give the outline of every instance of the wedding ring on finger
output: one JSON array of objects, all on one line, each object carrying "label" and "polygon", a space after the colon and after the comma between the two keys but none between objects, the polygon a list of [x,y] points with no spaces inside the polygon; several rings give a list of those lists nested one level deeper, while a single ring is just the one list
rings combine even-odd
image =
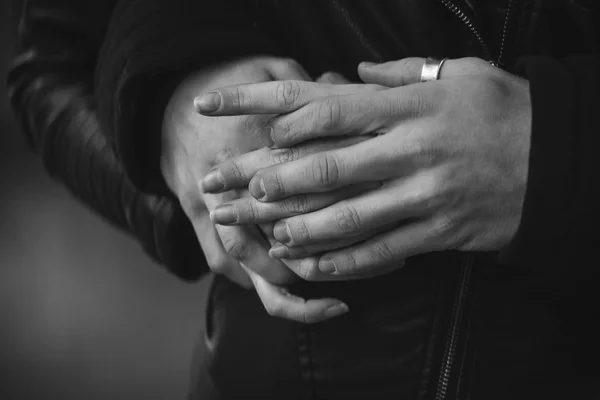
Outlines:
[{"label": "wedding ring on finger", "polygon": [[443,65],[447,58],[439,58],[429,57],[425,59],[422,69],[421,76],[421,82],[428,82],[438,80],[440,75],[441,69]]}]

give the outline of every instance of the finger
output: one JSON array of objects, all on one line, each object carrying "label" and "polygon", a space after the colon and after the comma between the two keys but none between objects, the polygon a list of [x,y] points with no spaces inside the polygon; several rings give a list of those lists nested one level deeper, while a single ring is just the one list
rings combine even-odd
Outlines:
[{"label": "finger", "polygon": [[374,236],[375,232],[371,232],[357,237],[340,239],[336,240],[304,245],[306,246],[286,246],[285,244],[275,241],[272,245],[269,251],[269,256],[276,259],[302,259],[308,257],[314,256],[318,254],[350,246]]},{"label": "finger", "polygon": [[325,84],[295,80],[282,80],[276,81],[235,85],[215,89],[211,92],[202,94],[194,99],[194,105],[198,113],[211,116],[245,115],[252,114],[278,114],[291,112],[313,101],[335,95],[346,95],[355,93],[376,91],[386,89],[377,85],[357,84],[339,85]]},{"label": "finger", "polygon": [[329,71],[330,72],[326,72],[316,79],[315,81],[319,83],[340,84],[349,84],[352,82],[346,78],[342,75],[338,73]]},{"label": "finger", "polygon": [[218,193],[239,188],[246,188],[250,180],[259,170],[270,166],[297,160],[308,155],[317,153],[332,149],[346,147],[369,139],[371,137],[349,137],[351,138],[322,139],[301,144],[297,146],[286,148],[273,149],[266,147],[250,152],[241,155],[221,163],[210,170],[205,176],[201,182],[202,191],[206,193]]},{"label": "finger", "polygon": [[[375,271],[368,271],[364,273],[348,276],[339,276],[323,273],[319,270],[318,265],[319,257],[316,255],[309,255],[296,259],[290,258],[281,260],[287,267],[299,277],[307,281],[341,281],[363,279],[367,279],[391,272],[392,269],[379,269]],[[280,244],[268,234],[268,240],[272,248]],[[347,245],[341,245],[337,246],[332,244],[328,250],[331,250],[345,247],[348,245],[355,244],[348,241]],[[396,269],[395,265],[393,269]]]},{"label": "finger", "polygon": [[401,122],[422,115],[431,109],[435,94],[430,91],[423,91],[421,87],[407,86],[400,88],[332,96],[321,99],[317,99],[296,111],[273,117],[267,123],[262,139],[266,143],[272,142],[276,147],[289,147],[308,140],[326,137],[353,136],[384,133]]},{"label": "finger", "polygon": [[[264,240],[258,227],[254,226],[245,226],[247,227],[217,225],[216,229],[220,238],[223,248],[228,255],[237,261],[243,263],[251,269],[262,276],[269,281],[275,283],[289,283],[293,276],[287,268],[280,261],[272,259],[268,256],[268,252],[270,245]],[[235,193],[229,193],[216,196],[212,195],[205,196],[207,208],[212,209],[217,204],[223,200],[228,200],[239,195]]]},{"label": "finger", "polygon": [[446,200],[443,195],[437,195],[438,189],[437,176],[429,171],[424,171],[407,179],[401,179],[388,182],[380,188],[366,192],[317,211],[296,216],[278,221],[273,227],[273,235],[276,240],[289,247],[304,246],[337,240],[342,240],[361,237],[392,223],[400,223],[407,220],[429,215],[437,210]]},{"label": "finger", "polygon": [[[425,62],[425,58],[406,58],[404,59],[379,64],[369,63],[361,63],[358,67],[358,72],[361,79],[366,83],[377,84],[392,87],[402,86],[421,82],[422,69]],[[483,60],[475,58],[463,58],[459,59],[449,59],[444,62],[440,70],[439,79],[444,79],[461,76],[477,74],[494,68],[491,65]]]},{"label": "finger", "polygon": [[321,272],[341,276],[359,274],[380,269],[385,269],[398,264],[410,256],[443,249],[445,240],[444,236],[447,234],[446,226],[433,220],[427,220],[406,224],[392,231],[378,235],[364,242],[348,248],[324,254],[319,261],[318,265]]},{"label": "finger", "polygon": [[265,308],[270,315],[295,321],[305,323],[317,323],[347,313],[349,310],[346,304],[336,299],[331,298],[315,299],[306,300],[293,295],[286,289],[275,285],[262,278],[251,269],[243,265],[246,270],[253,281],[257,292]]},{"label": "finger", "polygon": [[237,225],[260,224],[278,220],[284,218],[316,211],[342,200],[355,196],[363,192],[374,189],[381,185],[378,183],[365,183],[367,184],[355,185],[338,190],[313,195],[307,194],[287,198],[281,201],[267,203],[258,201],[251,197],[246,197],[238,199],[222,204],[210,212],[210,217],[213,223],[224,225]]},{"label": "finger", "polygon": [[319,255],[315,256],[310,256],[300,259],[286,259],[282,260],[290,270],[294,272],[297,276],[306,281],[317,282],[346,281],[351,280],[368,279],[380,276],[392,272],[403,265],[403,261],[394,265],[366,271],[354,274],[341,274],[337,275],[323,272],[319,270]]},{"label": "finger", "polygon": [[291,162],[279,164],[259,170],[249,182],[248,189],[252,196],[262,202],[271,202],[302,194],[327,192],[341,187],[368,182],[378,182],[401,176],[406,176],[421,168],[431,158],[427,147],[423,144],[422,133],[427,127],[410,121],[404,125],[397,135],[381,135],[351,146],[310,155]]},{"label": "finger", "polygon": [[222,245],[221,241],[213,224],[210,220],[208,211],[205,210],[190,218],[208,265],[212,272],[224,275],[232,281],[247,289],[253,288],[253,285],[247,273],[240,267],[238,262],[227,254]]}]

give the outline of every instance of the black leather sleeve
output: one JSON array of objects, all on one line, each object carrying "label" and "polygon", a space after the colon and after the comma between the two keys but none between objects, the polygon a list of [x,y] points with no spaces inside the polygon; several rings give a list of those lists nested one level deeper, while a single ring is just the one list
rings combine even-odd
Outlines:
[{"label": "black leather sleeve", "polygon": [[[188,74],[208,65],[246,56],[262,54],[278,55],[273,41],[257,28],[258,10],[257,2],[250,0],[141,0],[133,1],[123,0],[118,2],[99,56],[95,79],[96,94],[100,123],[111,135],[119,156],[123,161],[126,172],[137,188],[150,193],[167,193],[168,189],[162,180],[159,167],[159,132],[166,103],[177,84]],[[263,4],[262,11],[268,8]]]},{"label": "black leather sleeve", "polygon": [[598,95],[600,88],[600,54],[584,54],[555,59],[538,56],[524,57],[520,62],[521,69],[530,82],[532,106],[532,132],[528,181],[521,224],[513,241],[501,254],[501,261],[510,264],[517,264],[543,268],[555,267],[553,272],[560,276],[575,276],[585,281],[584,274],[595,273],[598,269],[588,267],[597,264],[597,252],[600,247],[600,236],[597,231],[600,221],[600,164],[598,154],[600,147],[600,121],[598,117],[600,106]]},{"label": "black leather sleeve", "polygon": [[19,50],[8,76],[9,98],[21,124],[22,131],[31,147],[39,153],[49,174],[67,186],[75,196],[117,226],[135,236],[150,256],[180,277],[187,280],[196,279],[209,270],[190,223],[177,202],[168,197],[143,194],[127,178],[121,161],[116,154],[107,134],[98,124],[93,82],[99,52],[116,1],[96,0],[29,0],[24,3],[19,24]]}]

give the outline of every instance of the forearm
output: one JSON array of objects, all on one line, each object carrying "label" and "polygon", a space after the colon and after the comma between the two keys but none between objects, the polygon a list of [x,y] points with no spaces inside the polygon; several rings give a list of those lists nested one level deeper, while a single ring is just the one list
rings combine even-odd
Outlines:
[{"label": "forearm", "polygon": [[[110,3],[102,3],[103,9],[88,8],[89,4],[64,1],[47,4],[43,1],[28,1],[20,21],[20,51],[13,64],[8,77],[9,98],[21,124],[21,129],[29,144],[40,153],[46,169],[54,178],[67,186],[72,193],[95,211],[120,228],[136,236],[150,256],[181,277],[188,279],[196,278],[206,270],[206,265],[190,225],[176,201],[166,198],[142,195],[125,176],[124,171],[105,133],[98,124],[91,84],[95,52],[99,45],[103,29],[102,19],[97,15],[104,13],[107,19],[110,12]],[[61,33],[68,24],[76,38],[87,37],[88,43],[82,43]],[[100,19],[88,21],[91,14]]]}]

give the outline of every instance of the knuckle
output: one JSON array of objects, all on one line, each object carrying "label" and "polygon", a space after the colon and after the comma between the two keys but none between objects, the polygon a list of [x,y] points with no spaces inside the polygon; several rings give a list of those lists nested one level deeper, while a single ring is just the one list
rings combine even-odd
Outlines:
[{"label": "knuckle", "polygon": [[231,94],[232,106],[235,109],[240,109],[246,105],[248,100],[246,94],[246,92],[239,87],[235,86],[232,90]]},{"label": "knuckle", "polygon": [[287,106],[291,106],[295,104],[299,98],[301,93],[301,87],[298,81],[290,80],[279,81],[276,87],[275,96],[276,103]]},{"label": "knuckle", "polygon": [[316,156],[313,163],[310,163],[310,174],[313,179],[323,187],[329,187],[333,186],[338,182],[340,175],[339,163],[336,157],[330,153],[323,153]]},{"label": "knuckle", "polygon": [[456,61],[461,61],[461,62],[474,67],[483,68],[488,68],[491,66],[490,63],[480,58],[476,57],[465,57],[458,60]]},{"label": "knuckle", "polygon": [[423,62],[424,62],[423,58],[417,57],[407,57],[409,58],[402,59],[400,62],[399,70],[405,69],[409,71],[418,71],[420,72],[423,66]]},{"label": "knuckle", "polygon": [[457,218],[451,214],[445,213],[436,218],[432,228],[430,231],[428,236],[436,243],[440,242],[446,242],[451,239],[457,225]]},{"label": "knuckle", "polygon": [[418,116],[425,115],[430,106],[430,101],[429,103],[428,97],[424,96],[424,92],[415,90],[410,97],[409,103],[410,107],[409,108],[413,115]]},{"label": "knuckle", "polygon": [[292,198],[286,199],[282,204],[283,210],[288,213],[295,214],[302,214],[307,212],[311,210],[311,201],[309,195],[299,195]]},{"label": "knuckle", "polygon": [[[406,158],[410,159],[415,166],[424,167],[429,167],[434,166],[438,158],[436,153],[429,144],[427,140],[414,138],[404,141],[397,149],[392,157],[396,160],[402,159],[406,160]],[[401,157],[397,157],[398,153]]]},{"label": "knuckle", "polygon": [[382,264],[389,264],[398,260],[394,253],[390,247],[386,242],[381,240],[376,240],[373,244],[370,255],[372,260],[377,263]]},{"label": "knuckle", "polygon": [[428,195],[422,186],[409,191],[402,200],[402,208],[408,212],[412,213],[417,212],[423,208],[424,208],[424,204],[428,201]]},{"label": "knuckle", "polygon": [[278,164],[290,162],[297,158],[298,149],[293,147],[288,148],[283,148],[271,150],[270,155],[270,161],[274,164]]},{"label": "knuckle", "polygon": [[304,218],[296,217],[287,221],[289,227],[292,233],[292,241],[295,245],[305,243],[311,241],[312,237],[311,233]]},{"label": "knuckle", "polygon": [[248,252],[248,248],[247,244],[240,240],[232,238],[227,239],[223,240],[223,246],[226,252],[232,257],[237,260],[244,260],[247,256]]},{"label": "knuckle", "polygon": [[335,222],[337,226],[342,232],[347,233],[355,233],[361,229],[362,225],[359,214],[355,207],[351,205],[344,201],[339,208],[335,213]]},{"label": "knuckle", "polygon": [[316,103],[316,121],[320,131],[325,132],[325,133],[335,131],[340,124],[343,114],[342,109],[342,105],[339,99],[332,97],[334,98],[325,99]]},{"label": "knuckle", "polygon": [[258,206],[256,202],[251,200],[248,203],[246,208],[247,220],[251,221],[255,221],[260,219],[261,218],[261,214]]},{"label": "knuckle", "polygon": [[341,260],[340,261],[341,267],[348,273],[352,273],[359,272],[359,266],[355,255],[351,252],[346,254],[345,254]]},{"label": "knuckle", "polygon": [[271,193],[268,193],[272,196],[276,196],[283,197],[286,195],[285,187],[280,171],[276,170],[272,175],[272,177],[270,180],[271,185],[269,185],[272,189]]},{"label": "knuckle", "polygon": [[407,212],[416,213],[432,210],[435,210],[438,205],[443,204],[443,196],[441,193],[441,187],[435,182],[435,178],[428,181],[423,180],[409,191],[402,200],[402,206]]},{"label": "knuckle", "polygon": [[242,167],[239,162],[234,161],[230,161],[227,166],[226,171],[228,171],[230,176],[234,178],[237,181],[244,181],[245,179],[245,175],[244,171]]}]

